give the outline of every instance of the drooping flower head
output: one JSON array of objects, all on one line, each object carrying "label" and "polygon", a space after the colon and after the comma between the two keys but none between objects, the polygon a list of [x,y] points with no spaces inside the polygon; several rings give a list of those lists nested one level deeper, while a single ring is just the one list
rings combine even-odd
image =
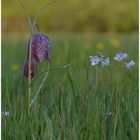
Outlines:
[{"label": "drooping flower head", "polygon": [[133,67],[134,67],[135,63],[132,59],[130,62],[126,63],[125,64],[126,68],[129,69]]},{"label": "drooping flower head", "polygon": [[127,58],[127,53],[119,52],[121,53],[117,53],[115,57],[114,55],[114,60],[119,61],[117,62],[121,62],[123,59]]},{"label": "drooping flower head", "polygon": [[[45,59],[48,60],[49,63],[51,59],[51,48],[49,39],[47,35],[40,33],[36,34],[34,34],[31,39],[32,39],[31,50],[32,48],[31,53],[32,51],[31,56],[31,77],[33,78],[34,76],[37,72],[37,63],[38,63]],[[24,77],[27,78],[28,76],[28,70],[29,54],[30,42],[28,43],[27,52],[27,58],[24,63]]]},{"label": "drooping flower head", "polygon": [[[32,55],[36,62],[40,62],[44,59],[48,60],[48,62],[50,62],[51,56],[51,48],[49,39],[47,35],[40,33],[36,34],[34,34],[31,39],[32,39]],[[29,42],[28,44],[28,55],[29,53]]]}]

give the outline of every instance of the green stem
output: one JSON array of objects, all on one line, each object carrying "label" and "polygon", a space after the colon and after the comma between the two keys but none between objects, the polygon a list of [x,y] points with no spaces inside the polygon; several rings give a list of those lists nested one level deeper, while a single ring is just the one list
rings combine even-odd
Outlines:
[{"label": "green stem", "polygon": [[[48,76],[49,72],[50,71],[47,71],[44,78],[39,87],[35,95],[30,104],[30,109],[31,107],[40,93],[41,89],[42,89],[43,85],[45,82]],[[48,65],[48,70],[49,68],[49,63]]]},{"label": "green stem", "polygon": [[[31,84],[31,42],[30,45],[29,50],[29,54],[28,67],[28,105],[30,105],[30,101],[31,91],[30,82]],[[30,106],[28,109],[28,116],[30,113]]]},{"label": "green stem", "polygon": [[41,75],[48,71],[51,71],[60,69],[64,69],[68,68],[71,64],[66,64],[68,65],[60,66],[56,67],[47,69],[40,72],[36,74],[36,75],[32,80],[30,86],[31,86],[36,79]]}]

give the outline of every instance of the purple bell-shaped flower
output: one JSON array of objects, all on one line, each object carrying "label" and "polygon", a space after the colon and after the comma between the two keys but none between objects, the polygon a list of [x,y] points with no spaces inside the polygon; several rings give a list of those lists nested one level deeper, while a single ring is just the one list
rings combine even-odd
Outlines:
[{"label": "purple bell-shaped flower", "polygon": [[[49,60],[47,61],[50,62],[51,56],[50,44],[48,36],[44,34],[40,33],[36,34],[35,33],[32,37],[32,55],[36,62],[40,62],[44,59],[45,59]],[[29,49],[29,44],[28,47]]]},{"label": "purple bell-shaped flower", "polygon": [[[32,39],[31,50],[32,48],[31,61],[31,77],[35,77],[34,76],[37,72],[37,63],[42,61],[44,59],[48,60],[48,62],[50,62],[51,56],[51,51],[49,39],[47,35],[40,33],[36,33],[38,34],[34,34],[31,39]],[[29,46],[30,48],[29,44],[31,43],[28,43],[27,54],[27,59],[24,63],[24,77],[27,78],[28,76],[28,68],[29,52]]]}]

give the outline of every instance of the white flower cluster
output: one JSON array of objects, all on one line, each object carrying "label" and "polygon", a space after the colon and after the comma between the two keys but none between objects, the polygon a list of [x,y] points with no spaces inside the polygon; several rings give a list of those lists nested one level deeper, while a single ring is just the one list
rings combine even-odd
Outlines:
[{"label": "white flower cluster", "polygon": [[[109,57],[105,58],[104,55],[100,54],[102,53],[97,53],[97,55],[93,56],[89,56],[92,67],[93,66],[98,65],[96,64],[101,63],[102,68],[103,67],[110,64],[110,58]],[[121,53],[117,53],[114,57],[114,61],[115,60],[119,62],[123,61],[122,60],[127,58],[127,53],[119,52]],[[132,60],[127,63],[125,63],[126,68],[129,69],[135,66],[135,62]]]},{"label": "white flower cluster", "polygon": [[91,63],[92,66],[97,65],[99,63],[101,63],[102,68],[103,67],[107,65],[109,65],[110,61],[109,57],[105,58],[103,55],[99,54],[98,54],[94,56],[89,56]]}]

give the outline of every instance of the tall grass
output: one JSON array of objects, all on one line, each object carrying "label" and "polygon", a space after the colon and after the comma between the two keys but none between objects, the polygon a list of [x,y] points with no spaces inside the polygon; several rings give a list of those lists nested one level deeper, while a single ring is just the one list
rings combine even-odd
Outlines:
[{"label": "tall grass", "polygon": [[[17,38],[12,40],[12,36],[3,36],[2,39],[2,112],[9,111],[10,115],[6,116],[2,113],[2,139],[11,140],[23,140],[27,139],[36,140],[45,140],[47,139],[52,140],[56,139],[79,140],[119,140],[138,139],[138,41],[137,34],[133,33],[134,34],[86,34],[84,35],[80,34],[50,35],[52,47],[52,56],[51,68],[68,64],[72,64],[65,69],[55,69],[50,72],[48,79],[41,91],[40,95],[33,106],[31,111],[30,118],[27,114],[28,109],[27,88],[27,84],[23,77],[23,61],[26,51],[26,37]],[[103,68],[99,66],[92,67],[89,62],[89,55],[94,55],[98,51],[103,52],[104,55],[111,57],[111,64]],[[126,70],[123,64],[119,65],[113,60],[113,56],[120,51],[128,52],[128,60],[133,59],[136,63],[135,67],[130,70]],[[34,94],[37,90],[41,79],[45,76],[42,73],[34,82],[32,89],[33,91],[31,97],[34,97]],[[115,38],[121,42],[119,47],[113,47],[110,43],[110,38]],[[37,68],[45,71],[47,63],[43,61]],[[95,45],[99,42],[102,42],[105,46],[102,50],[98,50]],[[10,67],[14,64],[17,64],[19,69],[15,70]]]}]

